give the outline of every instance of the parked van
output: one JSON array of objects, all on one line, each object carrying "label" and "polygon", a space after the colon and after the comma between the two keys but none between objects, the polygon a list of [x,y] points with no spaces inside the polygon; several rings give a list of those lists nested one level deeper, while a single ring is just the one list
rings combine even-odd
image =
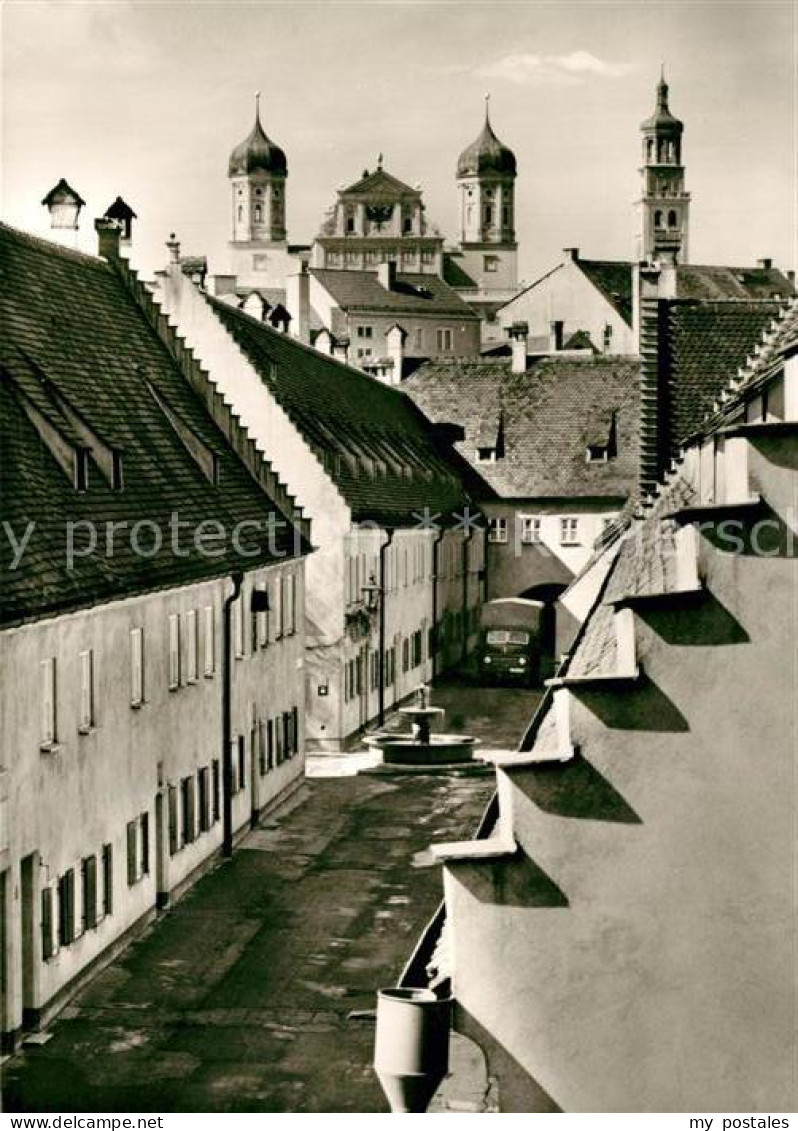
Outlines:
[{"label": "parked van", "polygon": [[487,603],[482,608],[477,662],[480,678],[486,682],[518,682],[531,685],[540,681],[540,645],[541,619],[544,607],[543,603],[523,598],[500,598]]}]

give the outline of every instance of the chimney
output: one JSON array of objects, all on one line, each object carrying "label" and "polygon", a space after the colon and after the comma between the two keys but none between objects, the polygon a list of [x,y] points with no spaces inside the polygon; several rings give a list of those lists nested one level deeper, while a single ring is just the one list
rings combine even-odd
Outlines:
[{"label": "chimney", "polygon": [[549,323],[549,352],[554,353],[563,350],[564,334],[564,322],[561,320],[554,320]]},{"label": "chimney", "polygon": [[578,262],[580,255],[580,249],[577,247],[567,247],[563,249],[563,253],[567,261]]},{"label": "chimney", "polygon": [[343,363],[348,364],[349,356],[350,339],[347,337],[334,338],[332,345],[332,356]]},{"label": "chimney", "polygon": [[179,265],[180,255],[180,244],[176,237],[176,233],[172,232],[169,238],[166,242],[166,246],[169,252],[169,264],[170,270],[172,265]]},{"label": "chimney", "polygon": [[529,327],[527,322],[518,321],[511,324],[506,331],[511,341],[511,373],[525,373],[527,366],[528,340]]},{"label": "chimney", "polygon": [[392,374],[389,382],[396,385],[400,384],[402,380],[404,357],[404,344],[408,334],[398,323],[390,327],[385,336],[388,355],[392,363]]},{"label": "chimney", "polygon": [[383,288],[388,291],[392,291],[395,289],[397,270],[397,266],[395,261],[391,260],[378,265],[378,281]]},{"label": "chimney", "polygon": [[118,260],[120,256],[120,241],[123,230],[120,222],[105,216],[94,220],[94,225],[98,238],[98,252],[99,256],[109,261]]},{"label": "chimney", "polygon": [[77,248],[78,240],[79,214],[85,202],[80,196],[62,177],[43,199],[41,203],[47,208],[50,215],[51,238],[64,247]]},{"label": "chimney", "polygon": [[291,334],[305,344],[310,344],[310,277],[306,262],[302,261],[299,270],[286,278],[286,306],[291,316]]},{"label": "chimney", "polygon": [[137,218],[137,213],[118,195],[104,214],[105,218],[120,221],[122,229],[120,244],[123,249],[129,249],[132,239],[133,220]]},{"label": "chimney", "polygon": [[794,293],[795,289],[795,282],[796,276],[794,270],[791,269],[786,271],[786,276],[791,285]]},{"label": "chimney", "polygon": [[772,269],[773,263],[772,258],[761,258],[757,260],[757,265],[760,269],[764,270],[768,270]]}]

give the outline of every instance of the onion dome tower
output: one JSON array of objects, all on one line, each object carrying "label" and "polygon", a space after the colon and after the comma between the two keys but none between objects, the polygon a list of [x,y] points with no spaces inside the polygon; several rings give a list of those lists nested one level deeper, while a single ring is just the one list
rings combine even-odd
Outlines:
[{"label": "onion dome tower", "polygon": [[247,138],[233,149],[229,159],[228,170],[232,195],[232,243],[248,243],[255,242],[280,243],[286,240],[285,207],[285,185],[288,171],[285,152],[267,136],[260,121],[259,109],[260,93],[256,94],[255,124]]},{"label": "onion dome tower", "polygon": [[683,123],[671,113],[668,103],[669,88],[662,71],[657,90],[655,111],[641,125],[642,143],[641,198],[638,204],[639,215],[638,258],[648,260],[667,258],[670,262],[688,263],[688,228],[690,195],[684,189],[685,168],[682,162],[682,149]]},{"label": "onion dome tower", "polygon": [[464,269],[483,291],[512,291],[517,285],[517,249],[514,226],[514,192],[517,167],[515,155],[496,135],[489,120],[489,94],[486,99],[484,126],[476,140],[463,151],[458,158],[456,176],[460,198],[460,242]]}]

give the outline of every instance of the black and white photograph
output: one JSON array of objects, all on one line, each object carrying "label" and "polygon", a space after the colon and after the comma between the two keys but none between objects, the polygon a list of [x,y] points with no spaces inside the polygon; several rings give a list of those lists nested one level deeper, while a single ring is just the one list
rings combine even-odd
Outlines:
[{"label": "black and white photograph", "polygon": [[798,1123],[798,0],[4,0],[0,5],[0,1117],[2,1131],[225,1131],[297,1114],[498,1114],[563,1115],[566,1130],[770,1131]]}]

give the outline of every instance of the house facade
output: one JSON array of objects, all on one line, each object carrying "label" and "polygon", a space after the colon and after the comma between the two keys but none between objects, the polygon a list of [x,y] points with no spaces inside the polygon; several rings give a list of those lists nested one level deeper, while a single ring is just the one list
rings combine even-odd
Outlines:
[{"label": "house facade", "polygon": [[468,518],[475,510],[466,484],[469,468],[403,393],[204,294],[181,272],[176,258],[159,280],[159,303],[195,353],[252,437],[274,461],[274,468],[313,523],[315,550],[308,563],[306,599],[307,634],[306,691],[308,747],[320,751],[338,751],[355,741],[365,725],[381,721],[385,711],[443,668],[459,661],[476,640],[477,612],[484,592],[483,532],[473,528]]},{"label": "house facade", "polygon": [[[1,371],[3,548],[0,608],[0,670],[2,674],[0,905],[2,912],[2,1029],[4,1046],[14,1048],[22,1029],[43,1025],[85,978],[188,885],[210,859],[302,779],[304,756],[304,559],[309,549],[308,526],[288,493],[212,389],[195,361],[147,303],[144,290],[119,254],[120,227],[99,220],[103,259],[94,259],[0,226],[4,335]],[[226,607],[229,611],[230,649],[224,652]],[[229,721],[223,710],[226,683],[230,693]]]},{"label": "house facade", "polygon": [[686,442],[683,458],[593,565],[600,574],[581,628],[518,749],[497,760],[497,795],[476,840],[434,849],[444,865],[445,912],[412,958],[403,985],[434,985],[455,998],[454,1025],[484,1050],[503,1112],[793,1111],[796,1103],[791,1011],[795,938],[791,871],[794,843],[795,624],[795,514],[798,413],[798,310],[793,302],[770,326],[746,364],[730,373],[722,396]]}]

